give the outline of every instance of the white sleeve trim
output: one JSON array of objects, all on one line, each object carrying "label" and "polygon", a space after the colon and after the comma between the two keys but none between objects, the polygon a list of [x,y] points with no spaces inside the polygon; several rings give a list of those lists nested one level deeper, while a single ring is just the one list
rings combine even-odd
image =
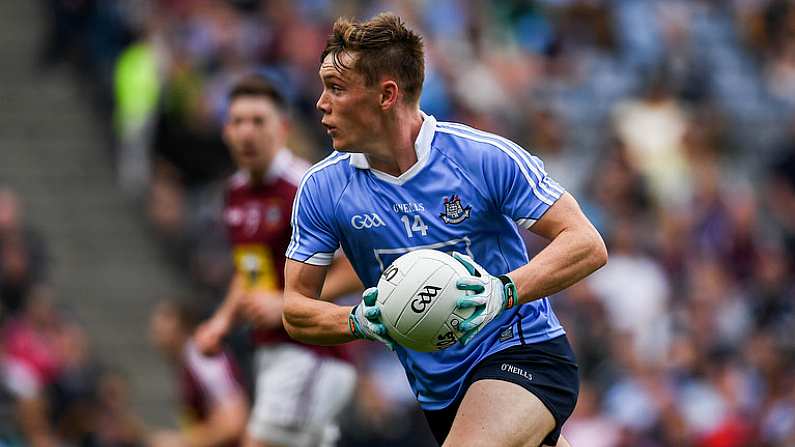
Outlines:
[{"label": "white sleeve trim", "polygon": [[316,253],[309,258],[304,261],[302,261],[308,264],[320,266],[327,266],[331,264],[334,257],[334,252],[330,253]]},{"label": "white sleeve trim", "polygon": [[531,219],[527,218],[529,219],[517,219],[515,222],[517,225],[525,229],[528,229],[538,221],[535,219]]}]

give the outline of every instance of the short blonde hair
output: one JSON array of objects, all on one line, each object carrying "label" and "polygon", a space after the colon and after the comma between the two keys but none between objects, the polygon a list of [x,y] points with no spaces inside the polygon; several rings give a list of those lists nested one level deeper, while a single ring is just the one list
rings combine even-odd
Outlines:
[{"label": "short blonde hair", "polygon": [[[422,37],[406,27],[402,19],[391,13],[382,13],[363,23],[341,18],[334,23],[332,32],[327,41],[326,46],[321,56],[321,62],[332,53],[334,66],[339,70],[352,69],[364,76],[366,85],[371,86],[385,75],[395,76],[399,87],[405,94],[405,99],[412,103],[418,102],[424,80],[424,51]],[[340,55],[347,52],[357,56],[352,67],[345,65],[340,59]]]}]

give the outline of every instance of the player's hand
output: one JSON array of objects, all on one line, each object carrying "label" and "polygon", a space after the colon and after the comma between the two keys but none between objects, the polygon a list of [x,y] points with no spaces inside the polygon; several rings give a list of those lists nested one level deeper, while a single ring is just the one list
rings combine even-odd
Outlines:
[{"label": "player's hand", "polygon": [[197,328],[194,336],[194,340],[199,351],[206,356],[218,354],[221,350],[221,341],[228,331],[230,326],[229,320],[216,316],[203,323]]},{"label": "player's hand", "polygon": [[244,295],[240,302],[239,313],[246,319],[252,323],[257,327],[268,328],[275,328],[282,325],[283,297],[279,294],[271,292],[255,292]]},{"label": "player's hand", "polygon": [[180,433],[175,430],[160,430],[149,436],[147,447],[179,447],[188,445]]},{"label": "player's hand", "polygon": [[476,308],[474,313],[468,318],[460,323],[459,330],[465,333],[460,340],[463,344],[467,344],[483,327],[499,315],[504,310],[514,306],[516,298],[516,288],[510,278],[505,275],[498,277],[491,275],[481,266],[468,256],[454,252],[452,256],[466,268],[471,276],[461,278],[457,281],[456,285],[459,290],[470,291],[475,293],[458,298],[456,307],[460,309]]},{"label": "player's hand", "polygon": [[382,324],[381,319],[380,311],[375,305],[378,290],[374,287],[366,289],[363,293],[363,298],[362,302],[353,307],[349,315],[349,327],[352,334],[357,338],[378,341],[386,345],[389,350],[395,350],[396,343],[387,333],[386,327]]}]

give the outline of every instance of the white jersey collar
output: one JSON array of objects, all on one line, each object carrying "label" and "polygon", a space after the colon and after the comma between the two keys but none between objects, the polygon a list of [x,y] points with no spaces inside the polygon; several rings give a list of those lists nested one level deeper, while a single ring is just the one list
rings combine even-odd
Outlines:
[{"label": "white jersey collar", "polygon": [[265,180],[268,182],[272,181],[282,175],[287,169],[293,159],[293,154],[288,148],[280,148],[274,157],[265,176]]},{"label": "white jersey collar", "polygon": [[360,169],[369,169],[377,177],[388,182],[398,184],[403,184],[419,172],[426,163],[430,152],[432,142],[436,129],[436,119],[432,116],[420,111],[423,121],[421,128],[414,145],[417,157],[417,162],[413,165],[408,170],[397,177],[391,175],[371,168],[365,154],[363,153],[351,153],[350,160],[350,165]]}]

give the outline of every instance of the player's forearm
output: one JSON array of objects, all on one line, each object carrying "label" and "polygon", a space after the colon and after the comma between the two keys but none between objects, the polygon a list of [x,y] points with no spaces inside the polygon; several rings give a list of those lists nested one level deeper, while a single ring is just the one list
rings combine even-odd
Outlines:
[{"label": "player's forearm", "polygon": [[357,282],[353,282],[327,281],[324,286],[319,300],[331,302],[342,296],[362,291],[361,283]]},{"label": "player's forearm", "polygon": [[222,319],[228,323],[233,322],[237,316],[238,310],[243,294],[243,281],[239,274],[236,274],[232,280],[226,295],[222,303],[218,308],[213,315],[213,318]]},{"label": "player's forearm", "polygon": [[227,445],[241,439],[244,432],[248,413],[246,400],[241,396],[231,398],[228,402],[213,410],[207,422],[198,424],[187,429],[184,433],[185,445],[192,447],[213,447]]},{"label": "player's forearm", "polygon": [[283,318],[284,327],[292,338],[306,343],[322,345],[329,345],[345,343],[354,339],[348,325],[348,316],[352,307],[346,306],[340,306],[301,295],[296,292],[287,292],[285,296]]},{"label": "player's forearm", "polygon": [[564,230],[526,265],[508,274],[516,285],[520,303],[524,303],[556,293],[579,281],[604,265],[607,261],[607,253],[603,240],[596,230],[592,228]]},{"label": "player's forearm", "polygon": [[332,301],[344,295],[363,291],[363,286],[347,258],[340,257],[335,260],[326,276],[321,293],[320,299],[324,301]]}]

